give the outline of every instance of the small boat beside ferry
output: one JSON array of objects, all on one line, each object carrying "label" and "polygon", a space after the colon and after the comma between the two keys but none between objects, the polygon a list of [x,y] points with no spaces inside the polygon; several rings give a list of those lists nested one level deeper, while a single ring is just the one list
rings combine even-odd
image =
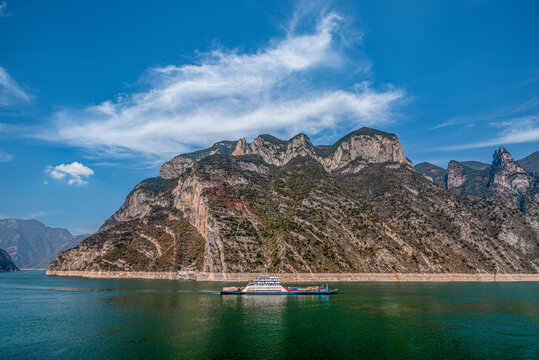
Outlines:
[{"label": "small boat beside ferry", "polygon": [[303,287],[297,286],[283,287],[279,277],[264,277],[254,280],[250,280],[245,287],[225,287],[220,293],[223,295],[297,295],[328,295],[337,293],[337,289],[330,288],[328,284],[319,286],[309,286]]}]

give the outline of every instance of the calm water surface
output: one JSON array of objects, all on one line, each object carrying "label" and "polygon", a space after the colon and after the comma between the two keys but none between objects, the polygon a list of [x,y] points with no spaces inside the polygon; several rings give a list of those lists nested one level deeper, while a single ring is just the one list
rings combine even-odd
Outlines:
[{"label": "calm water surface", "polygon": [[386,359],[394,358],[495,359],[539,359],[539,283],[331,283],[341,291],[336,296],[221,296],[215,292],[228,284],[209,282],[188,282],[161,280],[108,280],[48,277],[42,271],[24,271],[17,273],[0,273],[0,359],[120,359],[154,358],[165,359],[217,359],[240,358],[256,359],[321,358]]}]

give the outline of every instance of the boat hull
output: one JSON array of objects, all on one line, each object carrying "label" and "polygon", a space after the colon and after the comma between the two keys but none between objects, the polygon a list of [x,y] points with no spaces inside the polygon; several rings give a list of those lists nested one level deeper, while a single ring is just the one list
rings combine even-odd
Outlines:
[{"label": "boat hull", "polygon": [[269,292],[261,291],[253,292],[231,291],[220,291],[221,295],[331,295],[337,293],[337,289],[332,289],[328,291],[325,290],[321,291],[288,291],[284,292],[284,291],[275,292],[267,291]]}]

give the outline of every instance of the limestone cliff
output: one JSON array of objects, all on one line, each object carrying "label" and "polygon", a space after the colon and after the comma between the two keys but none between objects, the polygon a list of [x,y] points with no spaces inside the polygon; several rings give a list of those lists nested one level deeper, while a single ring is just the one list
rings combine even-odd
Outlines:
[{"label": "limestone cliff", "polygon": [[[493,153],[493,160],[491,165],[470,161],[464,162],[450,161],[446,170],[427,163],[419,164],[414,168],[419,172],[431,178],[438,184],[457,194],[501,201],[510,207],[529,213],[539,214],[539,195],[537,174],[528,172],[516,161],[512,157],[504,147],[500,147]],[[441,179],[445,175],[445,182]]]},{"label": "limestone cliff", "polygon": [[299,156],[308,156],[316,160],[328,171],[336,170],[344,167],[359,158],[363,164],[374,163],[392,162],[412,165],[410,161],[405,157],[399,140],[395,135],[368,128],[362,128],[347,135],[333,146],[321,148],[315,148],[305,134],[299,134],[287,141],[283,141],[268,135],[263,135],[256,138],[252,143],[248,144],[244,138],[239,140],[232,155],[238,156],[245,155],[259,155],[266,163],[278,166],[284,166],[292,159]]},{"label": "limestone cliff", "polygon": [[[105,223],[97,234],[82,242],[77,248],[61,253],[50,266],[49,273],[55,274],[59,271],[174,271],[183,266],[195,266],[199,271],[214,272],[375,272],[448,273],[504,271],[514,273],[539,271],[538,257],[539,221],[537,216],[509,207],[503,203],[458,195],[448,191],[416,172],[404,154],[396,135],[364,128],[349,134],[331,146],[313,146],[306,135],[300,134],[287,141],[261,134],[251,144],[244,140],[218,143],[209,149],[176,157],[161,168],[159,177],[145,180],[130,193],[121,208]],[[469,174],[455,163],[453,173],[448,180],[453,190],[465,187]],[[522,182],[512,183],[518,189]]]},{"label": "limestone cliff", "polygon": [[532,176],[523,169],[512,157],[503,146],[494,152],[493,159],[490,182],[496,191],[502,194],[511,195],[523,195],[529,190],[533,182]]}]

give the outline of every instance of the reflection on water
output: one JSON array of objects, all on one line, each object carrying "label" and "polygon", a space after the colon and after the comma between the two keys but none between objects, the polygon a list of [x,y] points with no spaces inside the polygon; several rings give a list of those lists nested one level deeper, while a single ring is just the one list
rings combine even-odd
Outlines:
[{"label": "reflection on water", "polygon": [[23,272],[16,274],[0,274],[0,329],[3,358],[45,359],[126,358],[215,358],[284,359],[293,357],[304,358],[499,358],[539,358],[537,347],[539,310],[539,285],[534,283],[476,284],[371,283],[339,284],[340,293],[334,296],[222,296],[217,293],[226,284],[156,280],[113,280],[45,277],[41,272]]}]

